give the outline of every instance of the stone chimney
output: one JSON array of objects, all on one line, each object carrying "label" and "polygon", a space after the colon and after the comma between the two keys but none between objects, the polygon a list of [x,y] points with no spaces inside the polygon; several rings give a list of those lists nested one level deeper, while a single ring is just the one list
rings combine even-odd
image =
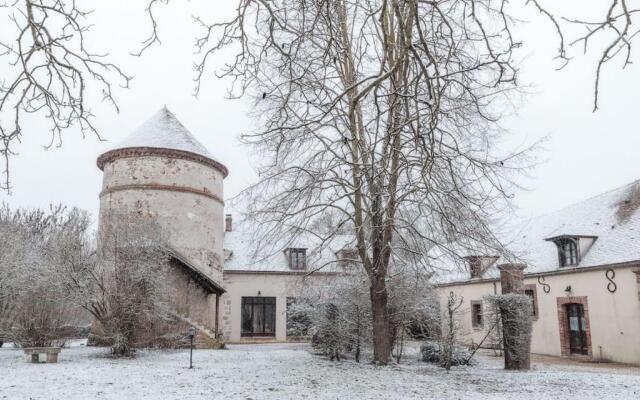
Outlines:
[{"label": "stone chimney", "polygon": [[501,286],[502,294],[514,293],[519,294],[524,294],[523,272],[526,267],[526,264],[512,263],[504,264],[499,265]]},{"label": "stone chimney", "polygon": [[232,232],[233,228],[232,223],[232,214],[226,214],[225,217],[225,232]]}]

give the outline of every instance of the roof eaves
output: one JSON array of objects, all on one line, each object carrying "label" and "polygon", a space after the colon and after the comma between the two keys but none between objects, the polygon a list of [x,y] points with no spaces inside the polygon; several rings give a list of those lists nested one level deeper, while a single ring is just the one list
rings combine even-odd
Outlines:
[{"label": "roof eaves", "polygon": [[190,276],[207,291],[219,295],[224,294],[226,290],[202,272],[185,257],[180,253],[171,247],[167,247],[167,251],[172,258],[177,261]]}]

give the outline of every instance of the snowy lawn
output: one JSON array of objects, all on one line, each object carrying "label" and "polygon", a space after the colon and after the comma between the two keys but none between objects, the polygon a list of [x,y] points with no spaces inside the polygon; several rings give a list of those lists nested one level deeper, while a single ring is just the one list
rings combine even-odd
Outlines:
[{"label": "snowy lawn", "polygon": [[401,366],[378,367],[368,364],[357,364],[350,360],[337,363],[311,354],[307,345],[288,344],[284,345],[236,345],[220,351],[198,350],[194,352],[194,370],[188,370],[188,351],[147,351],[139,353],[135,359],[115,360],[104,356],[106,349],[81,347],[62,350],[59,364],[30,364],[25,362],[22,351],[6,348],[0,349],[0,399],[62,399],[246,399],[468,399],[640,399],[640,369],[629,367],[611,367],[589,364],[557,364],[546,361],[534,364],[534,370],[527,372],[507,372],[502,369],[500,359],[480,355],[477,367],[458,367],[448,373],[441,369],[418,361],[416,347]]}]

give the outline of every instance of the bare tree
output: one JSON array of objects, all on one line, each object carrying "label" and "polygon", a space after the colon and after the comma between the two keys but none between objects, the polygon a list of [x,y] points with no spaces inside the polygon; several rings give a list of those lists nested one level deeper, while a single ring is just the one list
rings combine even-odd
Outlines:
[{"label": "bare tree", "polygon": [[0,78],[0,155],[4,157],[3,178],[0,190],[10,190],[10,179],[9,159],[13,153],[12,144],[18,142],[23,132],[22,121],[27,114],[39,114],[45,117],[50,124],[51,140],[48,146],[61,143],[63,131],[72,126],[79,126],[83,133],[99,135],[93,124],[87,92],[91,88],[102,93],[103,100],[111,102],[117,110],[117,106],[113,96],[112,87],[116,84],[127,87],[131,78],[118,67],[107,60],[107,54],[97,53],[88,47],[85,36],[92,24],[87,20],[92,11],[80,9],[76,1],[54,0],[14,0],[0,4],[0,22],[14,27],[14,36],[0,39],[0,56],[9,66],[8,74]]},{"label": "bare tree", "polygon": [[512,64],[513,51],[519,45],[511,38],[512,21],[502,7],[489,1],[424,2],[416,1],[241,1],[232,20],[207,26],[206,35],[197,42],[204,55],[198,71],[203,71],[217,51],[227,47],[237,50],[236,58],[219,73],[234,80],[234,94],[253,96],[260,130],[243,136],[265,159],[259,170],[260,182],[242,193],[250,215],[269,237],[295,237],[302,232],[313,232],[314,221],[330,211],[336,215],[335,231],[321,235],[326,241],[345,228],[354,236],[359,260],[369,281],[375,361],[385,364],[390,358],[393,339],[387,282],[390,263],[416,244],[452,251],[448,244],[455,242],[473,245],[479,241],[494,248],[498,247],[487,222],[509,206],[512,173],[520,169],[524,153],[500,153],[494,146],[504,133],[497,124],[502,107],[497,106],[516,88],[517,69]]},{"label": "bare tree", "polygon": [[164,332],[164,324],[175,320],[172,304],[173,295],[172,279],[170,275],[169,255],[164,246],[163,236],[159,227],[146,220],[127,217],[119,218],[115,215],[108,226],[101,226],[100,245],[95,261],[86,264],[70,262],[65,277],[74,301],[91,314],[99,325],[97,330],[104,341],[110,344],[113,355],[128,356],[132,354],[135,348],[153,343],[157,335]]}]

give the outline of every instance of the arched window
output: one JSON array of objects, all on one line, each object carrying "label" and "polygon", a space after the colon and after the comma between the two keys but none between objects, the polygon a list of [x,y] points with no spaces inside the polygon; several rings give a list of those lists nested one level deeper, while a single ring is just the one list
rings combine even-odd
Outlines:
[{"label": "arched window", "polygon": [[556,243],[558,250],[560,266],[570,266],[578,264],[578,257],[577,244],[575,239],[567,238],[557,239]]}]

